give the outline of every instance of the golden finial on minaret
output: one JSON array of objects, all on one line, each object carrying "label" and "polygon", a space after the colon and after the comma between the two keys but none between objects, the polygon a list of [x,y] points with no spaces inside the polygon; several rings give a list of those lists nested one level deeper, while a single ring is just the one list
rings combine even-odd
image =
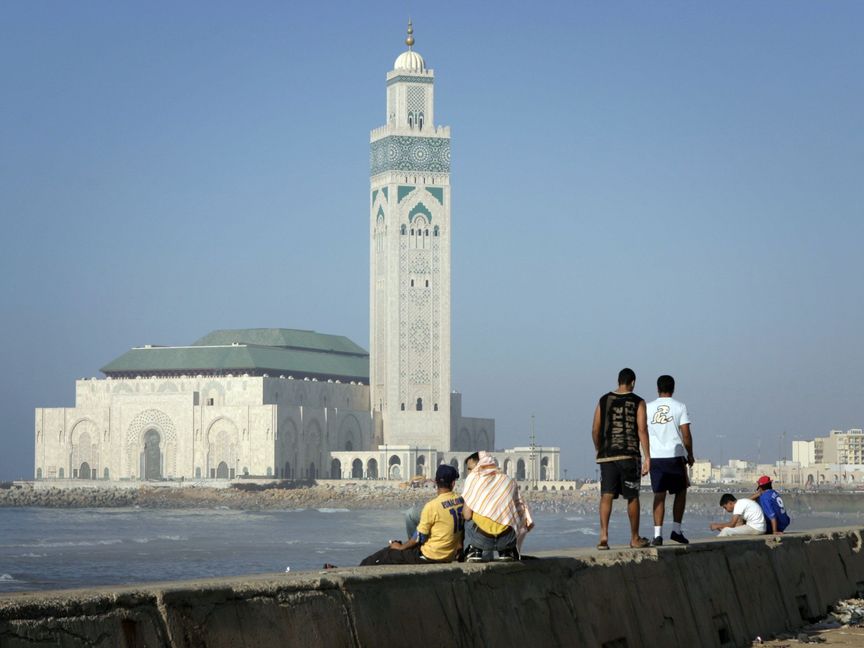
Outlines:
[{"label": "golden finial on minaret", "polygon": [[406,45],[407,45],[410,51],[414,43],[413,31],[413,27],[411,19],[409,17],[407,32],[407,36],[405,40]]}]

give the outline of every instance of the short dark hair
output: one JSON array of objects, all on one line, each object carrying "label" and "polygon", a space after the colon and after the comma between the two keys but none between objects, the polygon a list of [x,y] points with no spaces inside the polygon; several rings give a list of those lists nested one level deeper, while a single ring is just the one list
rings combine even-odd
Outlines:
[{"label": "short dark hair", "polygon": [[436,485],[447,488],[452,487],[453,483],[459,478],[459,473],[455,468],[448,464],[442,464],[438,466],[435,477]]},{"label": "short dark hair", "polygon": [[479,462],[479,451],[473,453],[466,458],[464,463],[467,467],[468,462],[471,461]]},{"label": "short dark hair", "polygon": [[619,372],[618,377],[618,385],[628,385],[635,382],[636,378],[635,372],[629,368],[624,368]]},{"label": "short dark hair", "polygon": [[732,494],[726,493],[721,496],[720,502],[720,506],[724,506],[730,502],[735,502],[738,500]]},{"label": "short dark hair", "polygon": [[675,382],[674,378],[670,375],[660,375],[657,380],[657,388],[659,393],[664,393],[673,394],[675,389]]}]

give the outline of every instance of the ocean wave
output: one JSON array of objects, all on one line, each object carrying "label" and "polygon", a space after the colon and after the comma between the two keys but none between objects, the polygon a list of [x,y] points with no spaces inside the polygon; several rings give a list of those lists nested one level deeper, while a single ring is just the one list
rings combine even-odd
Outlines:
[{"label": "ocean wave", "polygon": [[0,582],[8,583],[15,582],[22,582],[15,579],[12,575],[4,573],[0,575]]},{"label": "ocean wave", "polygon": [[159,535],[152,538],[145,537],[139,538],[133,538],[133,542],[140,544],[145,544],[150,542],[161,541],[187,541],[188,537],[176,535]]},{"label": "ocean wave", "polygon": [[41,553],[37,553],[30,552],[22,554],[21,554],[16,557],[23,558],[42,558],[47,556],[47,554]]},{"label": "ocean wave", "polygon": [[344,541],[334,541],[330,544],[342,546],[367,546],[371,543],[360,541],[353,541],[348,540]]},{"label": "ocean wave", "polygon": [[576,516],[578,517],[565,517],[564,520],[567,521],[583,521],[585,518],[581,516]]},{"label": "ocean wave", "polygon": [[316,508],[316,510],[321,513],[337,513],[350,512],[350,509],[344,508]]},{"label": "ocean wave", "polygon": [[585,535],[598,535],[598,530],[592,527],[579,527],[581,528],[569,529],[565,530],[560,533],[567,534],[577,534],[577,533]]},{"label": "ocean wave", "polygon": [[121,544],[124,540],[120,539],[109,539],[107,540],[83,541],[73,541],[49,542],[41,541],[31,545],[20,545],[27,547],[37,547],[41,548],[84,546],[100,546]]}]

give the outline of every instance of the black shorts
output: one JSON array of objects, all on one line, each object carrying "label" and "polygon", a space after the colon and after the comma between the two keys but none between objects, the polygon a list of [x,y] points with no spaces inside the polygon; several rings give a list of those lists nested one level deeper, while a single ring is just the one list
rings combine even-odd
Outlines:
[{"label": "black shorts", "polygon": [[650,473],[652,489],[654,493],[667,493],[675,494],[687,489],[689,485],[686,460],[682,457],[675,457],[671,458],[651,458]]},{"label": "black shorts", "polygon": [[639,460],[635,458],[600,463],[601,489],[601,494],[613,494],[614,498],[621,496],[628,500],[638,497],[641,478]]}]

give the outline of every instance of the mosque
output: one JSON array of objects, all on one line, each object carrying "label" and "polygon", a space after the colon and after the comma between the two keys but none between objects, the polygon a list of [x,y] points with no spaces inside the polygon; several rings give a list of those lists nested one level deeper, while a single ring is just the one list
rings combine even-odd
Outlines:
[{"label": "mosque", "polygon": [[106,377],[77,380],[73,408],[40,408],[35,411],[35,479],[201,480],[261,477],[292,479],[405,479],[431,476],[441,462],[459,466],[475,450],[493,451],[505,472],[522,481],[559,480],[559,448],[534,446],[495,451],[495,419],[462,416],[462,396],[451,389],[451,230],[450,129],[434,122],[434,73],[414,48],[413,28],[409,21],[407,47],[386,77],[387,123],[370,133],[370,352],[345,337],[293,329],[253,329],[215,330],[187,346],[136,346],[100,369]]}]

